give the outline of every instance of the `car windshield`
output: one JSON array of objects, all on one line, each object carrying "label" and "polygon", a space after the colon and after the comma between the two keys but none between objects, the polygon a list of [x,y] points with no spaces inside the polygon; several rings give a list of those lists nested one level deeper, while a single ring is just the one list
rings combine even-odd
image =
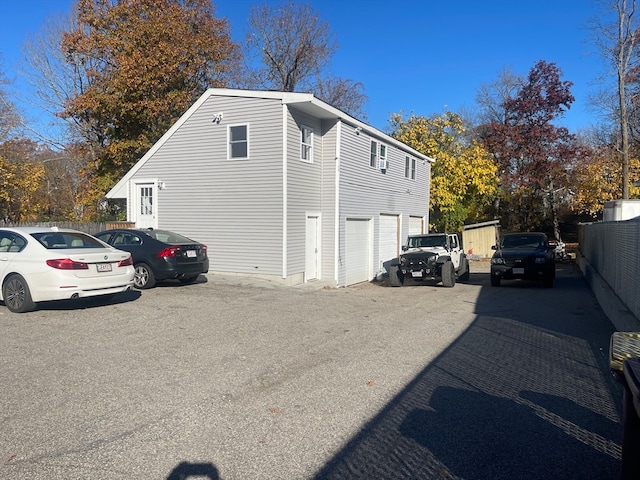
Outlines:
[{"label": "car windshield", "polygon": [[80,232],[44,232],[42,233],[32,233],[31,236],[33,237],[47,249],[58,249],[81,248],[105,248],[105,245],[93,237]]},{"label": "car windshield", "polygon": [[408,242],[408,248],[427,247],[446,247],[446,235],[430,235],[428,236],[421,236],[409,237]]},{"label": "car windshield", "polygon": [[537,235],[507,235],[502,239],[501,248],[543,248],[545,245],[545,241],[543,236]]}]

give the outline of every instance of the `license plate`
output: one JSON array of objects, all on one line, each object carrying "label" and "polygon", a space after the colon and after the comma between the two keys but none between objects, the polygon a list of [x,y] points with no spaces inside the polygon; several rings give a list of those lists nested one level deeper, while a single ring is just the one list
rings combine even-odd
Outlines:
[{"label": "license plate", "polygon": [[515,267],[517,268],[513,268],[513,274],[518,275],[523,275],[524,273],[524,268],[519,268]]},{"label": "license plate", "polygon": [[197,256],[197,252],[194,250],[187,250],[186,255],[187,253],[187,257],[195,257]]},{"label": "license plate", "polygon": [[422,277],[422,272],[420,271],[412,271],[411,274],[412,272],[412,277]]},{"label": "license plate", "polygon": [[95,266],[97,266],[97,271],[100,272],[111,272],[112,270],[112,265],[109,263],[99,263]]}]

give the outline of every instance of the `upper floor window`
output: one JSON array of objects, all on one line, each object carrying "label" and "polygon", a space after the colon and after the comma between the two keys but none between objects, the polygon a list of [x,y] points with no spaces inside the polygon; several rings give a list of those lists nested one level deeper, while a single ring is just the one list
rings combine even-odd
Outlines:
[{"label": "upper floor window", "polygon": [[245,124],[241,125],[230,125],[228,128],[228,157],[232,159],[235,158],[248,158],[249,147],[248,136],[248,125]]},{"label": "upper floor window", "polygon": [[416,160],[417,159],[406,156],[408,157],[405,157],[405,177],[410,179],[415,180],[416,176]]},{"label": "upper floor window", "polygon": [[313,160],[313,130],[309,127],[303,125],[301,128],[301,159],[305,161],[312,162]]},{"label": "upper floor window", "polygon": [[387,146],[376,141],[372,140],[371,142],[370,159],[370,167],[378,168],[385,171],[388,167],[387,154]]},{"label": "upper floor window", "polygon": [[378,166],[381,170],[385,170],[388,168],[387,151],[387,146],[383,144],[380,144],[379,149],[379,159]]},{"label": "upper floor window", "polygon": [[377,168],[378,152],[378,142],[372,140],[371,143],[370,164],[371,167]]}]

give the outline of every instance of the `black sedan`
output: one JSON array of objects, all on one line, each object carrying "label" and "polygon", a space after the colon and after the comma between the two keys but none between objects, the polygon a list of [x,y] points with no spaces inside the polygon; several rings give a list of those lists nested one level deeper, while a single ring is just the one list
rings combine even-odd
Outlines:
[{"label": "black sedan", "polygon": [[171,231],[158,229],[114,229],[100,232],[94,236],[117,248],[131,253],[135,269],[134,286],[139,289],[153,288],[158,280],[176,279],[185,284],[194,282],[201,273],[207,273],[209,268],[209,260],[207,254],[207,246]]},{"label": "black sedan", "polygon": [[504,235],[499,245],[492,247],[496,251],[493,255],[491,261],[491,286],[500,286],[501,280],[506,279],[517,279],[542,280],[545,287],[552,287],[555,277],[555,260],[554,251],[556,246],[548,241],[547,237],[544,233],[530,232],[528,233],[512,233]]}]

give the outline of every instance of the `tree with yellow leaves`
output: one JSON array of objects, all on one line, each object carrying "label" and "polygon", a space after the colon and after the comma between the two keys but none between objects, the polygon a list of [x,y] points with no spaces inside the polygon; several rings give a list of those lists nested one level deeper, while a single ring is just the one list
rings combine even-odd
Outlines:
[{"label": "tree with yellow leaves", "polygon": [[[569,177],[569,186],[573,194],[571,208],[578,213],[585,213],[596,219],[602,215],[605,202],[621,199],[621,186],[623,182],[623,172],[620,166],[619,151],[612,145],[591,146],[590,154],[581,162],[575,164]],[[630,159],[630,178],[640,178],[640,159],[632,155]],[[630,198],[638,198],[640,194],[640,188],[632,185],[628,187]]]},{"label": "tree with yellow leaves", "polygon": [[43,207],[43,200],[36,193],[40,187],[44,174],[43,164],[35,162],[29,154],[34,143],[27,140],[13,140],[0,144],[0,221],[19,222],[36,220]]},{"label": "tree with yellow leaves", "polygon": [[486,219],[485,211],[494,198],[498,185],[497,168],[489,152],[478,142],[468,135],[461,117],[453,112],[447,112],[442,115],[429,118],[413,115],[406,119],[400,114],[394,114],[391,119],[392,136],[424,154],[437,160],[432,167],[430,198],[431,221],[430,228],[440,231],[459,231],[465,223],[473,223]]}]

